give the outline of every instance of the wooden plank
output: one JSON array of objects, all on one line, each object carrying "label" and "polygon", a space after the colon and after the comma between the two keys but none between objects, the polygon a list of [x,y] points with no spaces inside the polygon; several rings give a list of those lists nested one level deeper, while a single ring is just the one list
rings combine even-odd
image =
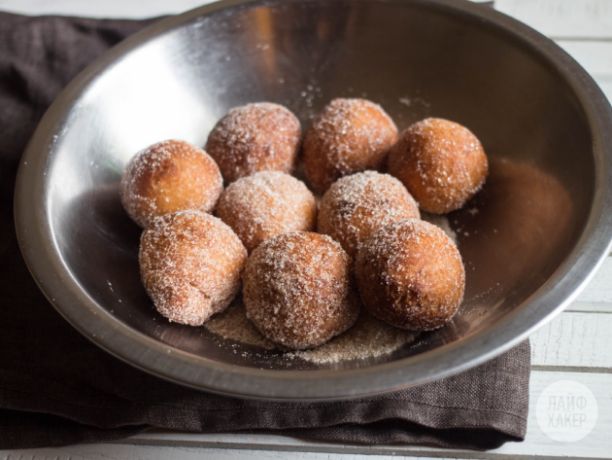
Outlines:
[{"label": "wooden plank", "polygon": [[611,104],[612,104],[612,77],[597,77],[599,78],[595,78],[595,79],[602,90],[607,97]]},{"label": "wooden plank", "polygon": [[569,370],[579,369],[587,371],[612,372],[612,355],[609,351],[608,345],[612,340],[612,314],[585,313],[579,312],[565,312],[530,337],[532,348],[532,365],[536,368],[551,368]]},{"label": "wooden plank", "polygon": [[[254,460],[258,459],[281,460],[331,460],[330,454],[325,453],[317,453],[282,451],[243,450],[219,448],[194,448],[175,446],[170,447],[164,446],[160,447],[156,446],[105,444],[92,444],[50,449],[35,449],[15,451],[0,451],[0,460],[145,460]],[[384,460],[392,458],[386,455],[371,455],[365,456],[357,454],[333,454],[333,460]],[[398,460],[418,460],[418,457],[392,457]],[[446,460],[452,460],[448,456]]]},{"label": "wooden plank", "polygon": [[571,55],[575,60],[591,74],[609,100],[612,102],[612,40],[608,41],[595,41],[555,40],[555,42]]},{"label": "wooden plank", "polygon": [[586,41],[564,40],[563,39],[554,41],[575,59],[594,77],[602,76],[607,77],[612,77],[612,41]]},{"label": "wooden plank", "polygon": [[571,305],[565,311],[595,311],[612,313],[612,257],[608,257],[588,285]]},{"label": "wooden plank", "polygon": [[[612,420],[609,415],[612,411],[612,374],[534,371],[531,378],[529,427],[525,443],[508,443],[498,449],[483,453],[457,449],[439,449],[421,446],[364,446],[311,442],[280,436],[250,435],[211,435],[168,432],[146,432],[123,442],[129,444],[180,446],[190,448],[223,448],[253,450],[258,449],[280,451],[304,451],[355,454],[432,457],[507,459],[530,458],[609,458],[612,451],[610,444],[610,434],[612,430]],[[536,419],[535,408],[538,398],[544,389],[551,384],[562,380],[573,380],[581,383],[591,390],[597,400],[599,411],[599,418],[592,432],[582,440],[572,443],[560,443],[549,438],[539,427]]]},{"label": "wooden plank", "polygon": [[496,9],[521,21],[552,38],[567,38],[612,39],[612,2],[608,0],[503,0],[495,0]]}]

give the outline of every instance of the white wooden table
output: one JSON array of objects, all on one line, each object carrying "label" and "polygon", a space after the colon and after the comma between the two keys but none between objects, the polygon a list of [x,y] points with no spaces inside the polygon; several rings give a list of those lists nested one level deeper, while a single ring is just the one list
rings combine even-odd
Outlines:
[{"label": "white wooden table", "polygon": [[[237,460],[258,458],[320,460],[379,460],[385,458],[416,458],[429,457],[462,459],[475,458],[499,459],[564,458],[612,458],[612,305],[612,257],[608,257],[598,273],[586,289],[568,309],[531,337],[532,351],[532,371],[530,401],[530,416],[526,440],[522,443],[508,443],[498,449],[484,453],[414,446],[362,446],[308,442],[286,437],[257,435],[209,435],[169,432],[148,432],[116,443],[83,445],[61,448],[12,451],[0,451],[0,460],[17,459],[41,460],[46,459],[68,460],[89,459],[103,460],[116,459],[233,459]],[[591,73],[608,97],[612,101],[612,0],[496,0],[496,8],[523,21],[555,40]],[[595,428],[583,439],[573,443],[555,442],[543,432],[535,418],[535,403],[542,392],[549,384],[563,380],[574,380],[588,387],[597,400],[599,415]],[[108,0],[0,0],[0,10],[29,14],[57,14],[105,17],[141,18],[181,12],[197,6],[206,0],[148,0],[144,1]]]}]

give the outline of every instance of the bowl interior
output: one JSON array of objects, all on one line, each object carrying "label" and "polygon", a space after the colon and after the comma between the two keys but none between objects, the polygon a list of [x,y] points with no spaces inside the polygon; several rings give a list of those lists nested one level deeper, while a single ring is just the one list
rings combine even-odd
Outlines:
[{"label": "bowl interior", "polygon": [[[46,169],[46,214],[58,253],[78,285],[94,303],[134,330],[202,360],[266,369],[346,369],[371,366],[416,355],[462,340],[493,325],[540,289],[574,248],[585,227],[593,199],[595,171],[591,137],[586,116],[572,88],[535,48],[504,30],[448,4],[420,2],[294,1],[239,5],[194,18],[132,49],[90,82],[71,107],[53,141]],[[390,354],[368,359],[326,364],[284,359],[279,352],[257,350],[219,338],[205,329],[170,324],[156,313],[140,282],[137,258],[140,230],[125,214],[118,199],[121,171],[134,153],[148,145],[167,138],[183,139],[202,146],[215,122],[232,107],[254,101],[273,101],[287,106],[299,116],[305,129],[316,113],[334,97],[365,97],[382,105],[402,129],[427,116],[447,118],[468,126],[481,140],[490,159],[491,173],[486,188],[462,210],[449,215],[467,270],[467,291],[461,311],[447,327],[419,336],[416,341]]]}]

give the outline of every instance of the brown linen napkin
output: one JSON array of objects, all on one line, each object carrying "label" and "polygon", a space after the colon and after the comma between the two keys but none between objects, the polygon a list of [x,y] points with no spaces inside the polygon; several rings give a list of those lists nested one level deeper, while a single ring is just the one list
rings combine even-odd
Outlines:
[{"label": "brown linen napkin", "polygon": [[396,443],[417,443],[456,448],[491,449],[510,441],[522,441],[526,430],[530,365],[530,350],[528,341],[497,358],[466,373],[415,388],[370,398],[339,402],[295,403],[242,400],[196,391],[153,377],[123,363],[92,344],[62,319],[37,288],[22,259],[13,227],[12,208],[15,177],[20,156],[43,113],[59,92],[80,70],[114,44],[152,22],[83,19],[48,17],[33,18],[0,13],[0,259],[0,449],[66,445],[71,443],[108,441],[129,436],[151,427],[204,432],[238,432],[283,434],[314,439],[371,444]]}]

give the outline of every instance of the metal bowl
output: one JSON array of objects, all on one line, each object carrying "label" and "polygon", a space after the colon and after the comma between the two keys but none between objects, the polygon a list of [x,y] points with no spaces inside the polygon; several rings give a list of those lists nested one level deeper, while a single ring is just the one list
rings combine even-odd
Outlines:
[{"label": "metal bowl", "polygon": [[[522,24],[488,8],[462,1],[440,0],[346,0],[244,1],[225,0],[164,20],[126,40],[92,64],[69,85],[44,116],[23,157],[16,193],[16,222],[23,254],[37,282],[58,311],[80,332],[106,350],[129,363],[154,374],[195,388],[246,397],[289,399],[344,398],[386,392],[448,376],[481,363],[519,343],[561,311],[584,287],[609,250],[612,221],[612,111],[605,97],[587,73],[553,42]],[[166,138],[180,138],[202,146],[215,122],[231,107],[253,101],[274,101],[290,107],[305,124],[333,97],[366,97],[382,104],[402,129],[427,115],[451,119],[466,125],[481,139],[492,163],[487,187],[465,209],[449,215],[467,268],[467,293],[460,314],[449,324],[390,354],[369,359],[320,364],[285,359],[277,352],[242,353],[253,349],[219,339],[205,329],[170,324],[156,313],[140,282],[137,258],[140,231],[121,208],[118,191],[121,172],[132,155],[143,147]]]}]

